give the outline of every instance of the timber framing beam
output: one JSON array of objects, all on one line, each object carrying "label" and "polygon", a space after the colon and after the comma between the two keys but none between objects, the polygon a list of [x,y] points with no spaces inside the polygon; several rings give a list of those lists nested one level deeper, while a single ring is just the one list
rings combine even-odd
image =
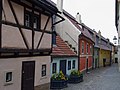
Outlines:
[{"label": "timber framing beam", "polygon": [[[2,20],[1,22],[3,23],[1,24],[8,25],[15,27],[19,27],[27,30],[32,30],[32,28],[28,27],[27,27],[24,25],[18,25],[14,23]],[[44,31],[41,29],[34,29],[34,31],[40,32]],[[47,31],[46,29],[45,33],[52,34],[52,32],[51,31]]]},{"label": "timber framing beam", "polygon": [[13,58],[17,57],[15,58],[20,57],[26,57],[39,56],[50,56],[51,52],[51,49],[44,49],[36,50],[28,49],[30,50],[22,49],[0,49],[1,54],[0,58],[11,58],[15,57]]},{"label": "timber framing beam", "polygon": [[18,26],[20,25],[15,12],[12,5],[11,0],[8,0],[9,5],[14,17],[17,24],[20,32],[22,36],[24,42],[28,50],[29,48],[29,47],[26,39],[22,31],[21,27]]},{"label": "timber framing beam", "polygon": [[34,24],[33,26],[34,22],[34,7],[35,7],[32,3],[32,50],[34,50],[34,35],[35,33],[34,28]]},{"label": "timber framing beam", "polygon": [[42,40],[44,34],[49,21],[51,16],[49,16],[44,27],[42,34],[40,38],[36,49],[38,49]]}]

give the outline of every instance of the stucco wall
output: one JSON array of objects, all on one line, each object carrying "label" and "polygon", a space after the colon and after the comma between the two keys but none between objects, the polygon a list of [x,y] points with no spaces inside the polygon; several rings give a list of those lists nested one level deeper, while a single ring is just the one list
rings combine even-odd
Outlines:
[{"label": "stucco wall", "polygon": [[[0,90],[21,90],[21,77],[22,65],[22,61],[35,61],[35,82],[34,82],[35,84],[33,85],[37,86],[43,84],[49,83],[50,81],[50,67],[51,57],[49,56],[43,56],[39,57],[34,57],[18,58],[12,58],[4,59],[0,59],[0,79],[1,77],[0,86]],[[7,85],[5,87],[5,77],[6,79],[5,72],[8,71],[12,71],[13,73],[13,84]],[[46,74],[46,76],[45,77],[41,77],[41,72],[42,64],[46,64],[47,69]]]},{"label": "stucco wall", "polygon": [[81,70],[79,71],[84,71],[86,68],[86,57],[81,57],[80,60],[80,64],[79,62],[80,66],[79,69]]},{"label": "stucco wall", "polygon": [[94,48],[94,67],[93,65],[94,68],[99,67],[99,48]]},{"label": "stucco wall", "polygon": [[100,55],[99,59],[100,57],[99,62],[99,66],[103,66],[103,59],[106,59],[106,64],[109,64],[110,62],[110,51],[105,50],[101,49],[103,50],[100,50],[99,55]]},{"label": "stucco wall", "polygon": [[[20,33],[19,28],[17,27],[15,27],[7,25],[2,25],[2,48],[26,48],[24,41],[21,34]],[[9,22],[17,24],[16,23],[16,22],[12,12],[8,3],[7,0],[4,0],[3,8],[4,12],[2,16],[2,20],[8,21]],[[15,13],[17,17],[18,21],[21,24],[19,25],[24,25],[24,7],[19,5],[20,4],[14,3],[12,2],[13,9],[15,10]],[[40,45],[39,48],[51,48],[51,34],[45,33],[43,37]],[[22,27],[22,31],[25,38],[28,44],[29,48],[32,48],[32,30],[24,29]],[[42,32],[35,31],[34,44],[35,44],[34,48],[36,48],[40,39],[40,38],[42,34]],[[41,14],[41,20],[40,18],[41,22],[41,29],[44,29],[44,27],[46,23],[48,16],[46,16],[43,14]],[[52,24],[51,17],[46,28],[46,31],[52,31],[51,27],[52,25]]]},{"label": "stucco wall", "polygon": [[[67,17],[62,14],[62,15],[65,19],[66,20],[62,22],[57,25],[56,26],[56,31],[61,37],[64,41],[68,41],[68,43],[72,45],[73,48],[74,46],[78,53],[78,37],[81,33],[71,22]],[[58,18],[57,20],[59,20]],[[71,38],[72,38],[72,39],[71,40]]]},{"label": "stucco wall", "polygon": [[[53,58],[53,60],[51,64],[51,77],[52,75],[52,65],[53,63],[57,63],[57,73],[59,73],[60,69],[60,60],[66,60],[67,61],[66,64],[66,74],[69,75],[70,75],[70,71],[71,72],[72,69],[73,71],[72,67],[72,63],[74,59],[75,61],[75,70],[78,70],[78,58],[76,57],[68,57],[66,58]],[[71,70],[67,70],[69,69],[68,68],[68,61],[71,61]]]}]

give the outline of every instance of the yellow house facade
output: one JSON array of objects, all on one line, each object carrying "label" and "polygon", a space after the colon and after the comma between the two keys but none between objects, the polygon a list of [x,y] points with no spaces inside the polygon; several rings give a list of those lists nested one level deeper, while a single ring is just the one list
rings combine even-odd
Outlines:
[{"label": "yellow house facade", "polygon": [[108,65],[110,65],[110,59],[111,55],[110,57],[111,51],[110,50],[100,49],[99,54],[99,65],[100,67]]}]

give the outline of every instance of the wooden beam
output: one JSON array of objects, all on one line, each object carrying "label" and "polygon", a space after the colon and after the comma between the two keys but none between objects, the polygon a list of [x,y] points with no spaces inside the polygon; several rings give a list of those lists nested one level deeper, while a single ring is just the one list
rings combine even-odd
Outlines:
[{"label": "wooden beam", "polygon": [[35,35],[34,28],[34,5],[32,3],[32,51],[34,48],[34,33]]},{"label": "wooden beam", "polygon": [[2,0],[0,0],[0,50],[2,46]]},{"label": "wooden beam", "polygon": [[11,2],[12,1],[8,0],[9,5],[14,17],[17,24],[20,32],[22,36],[24,42],[28,50],[29,48],[29,47],[26,39],[22,31],[21,27],[18,26],[20,25],[16,15]]},{"label": "wooden beam", "polygon": [[[27,30],[32,30],[32,28],[30,27],[28,27],[24,25],[18,25],[14,23],[7,21],[2,20],[2,24],[11,26],[15,27],[19,27]],[[40,32],[44,31],[41,29],[34,29],[34,31]],[[53,33],[49,31],[45,31],[45,33],[50,34],[51,34]]]},{"label": "wooden beam", "polygon": [[[39,41],[36,49],[38,49],[41,42],[44,34],[47,26],[49,22],[51,16],[49,16],[44,27],[42,34]],[[42,23],[42,22],[41,21],[41,23]]]}]

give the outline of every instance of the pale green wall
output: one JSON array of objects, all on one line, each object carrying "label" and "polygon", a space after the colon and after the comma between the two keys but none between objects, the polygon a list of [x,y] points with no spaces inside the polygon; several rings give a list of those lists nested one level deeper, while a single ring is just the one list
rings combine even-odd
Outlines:
[{"label": "pale green wall", "polygon": [[68,61],[71,61],[71,68],[72,70],[72,61],[75,60],[75,69],[78,70],[78,57],[67,57],[65,58],[53,58],[53,60],[51,64],[51,76],[52,74],[52,63],[57,63],[57,73],[59,73],[60,69],[60,60],[67,60],[66,67],[66,74],[69,75],[70,75],[71,70],[69,70],[68,69]]}]

